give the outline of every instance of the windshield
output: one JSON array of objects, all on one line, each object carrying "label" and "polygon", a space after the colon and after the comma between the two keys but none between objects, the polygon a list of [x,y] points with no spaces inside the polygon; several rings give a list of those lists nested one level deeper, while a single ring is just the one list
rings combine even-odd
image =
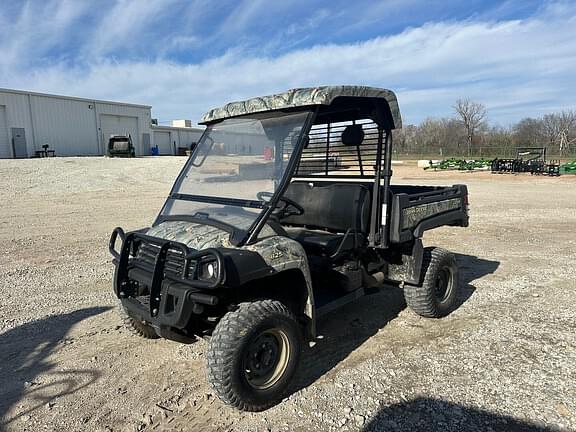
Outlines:
[{"label": "windshield", "polygon": [[178,178],[160,216],[193,216],[210,219],[240,229],[247,230],[260,215],[263,206],[274,193],[284,177],[294,150],[310,112],[288,113],[269,113],[255,114],[249,117],[233,118],[208,126],[197,147]]}]

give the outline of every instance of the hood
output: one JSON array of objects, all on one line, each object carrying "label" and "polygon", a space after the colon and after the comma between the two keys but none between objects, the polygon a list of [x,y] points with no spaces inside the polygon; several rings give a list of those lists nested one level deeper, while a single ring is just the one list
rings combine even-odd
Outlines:
[{"label": "hood", "polygon": [[[201,250],[209,248],[235,248],[236,246],[232,245],[229,240],[230,234],[219,228],[207,225],[184,221],[166,221],[149,229],[146,234],[150,236],[161,238],[186,244],[190,248],[196,250]],[[265,225],[260,233],[259,238],[274,236],[275,233],[270,226]]]},{"label": "hood", "polygon": [[227,248],[233,247],[229,241],[229,233],[221,229],[212,226],[183,221],[168,221],[150,228],[146,234],[155,237],[178,242],[185,244],[190,248],[197,250],[222,247]]}]

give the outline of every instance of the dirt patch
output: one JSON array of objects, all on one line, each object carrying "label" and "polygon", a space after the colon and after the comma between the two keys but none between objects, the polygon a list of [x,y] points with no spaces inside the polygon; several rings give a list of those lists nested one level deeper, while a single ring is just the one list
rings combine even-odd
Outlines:
[{"label": "dirt patch", "polygon": [[290,399],[264,413],[242,414],[223,406],[210,391],[204,376],[205,341],[189,345],[136,339],[120,326],[111,289],[112,268],[107,251],[108,235],[117,224],[132,229],[150,225],[185,159],[174,157],[129,159],[63,158],[31,160],[0,160],[0,177],[9,179],[0,208],[0,297],[0,394],[1,428],[8,430],[128,430],[463,430],[523,430],[576,429],[576,341],[574,322],[576,268],[576,175],[557,178],[470,173],[422,171],[411,164],[394,166],[395,182],[421,184],[468,183],[471,202],[471,228],[443,228],[426,234],[425,244],[442,246],[457,253],[462,272],[462,305],[443,320],[425,320],[405,309],[401,291],[393,288],[362,299],[320,323],[321,340],[306,353]]}]

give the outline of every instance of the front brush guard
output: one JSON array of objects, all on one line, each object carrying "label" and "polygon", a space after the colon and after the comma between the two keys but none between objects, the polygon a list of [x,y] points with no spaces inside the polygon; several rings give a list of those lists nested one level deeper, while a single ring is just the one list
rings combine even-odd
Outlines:
[{"label": "front brush guard", "polygon": [[[138,231],[126,233],[119,226],[113,230],[109,242],[109,249],[116,267],[116,272],[114,280],[114,292],[119,299],[129,298],[134,292],[133,288],[134,283],[129,276],[130,270],[139,269],[138,262],[134,260],[139,243],[143,242],[157,246],[159,250],[156,256],[153,268],[146,268],[145,273],[151,272],[149,283],[150,295],[149,308],[151,317],[156,317],[159,311],[163,286],[186,291],[185,299],[198,303],[210,305],[215,305],[218,301],[217,297],[202,293],[201,290],[212,289],[221,286],[225,279],[224,262],[222,254],[217,250],[212,248],[199,251],[191,250],[185,244],[146,235]],[[180,274],[165,273],[166,258],[169,250],[181,252],[184,261]],[[217,265],[218,273],[216,277],[210,280],[199,280],[199,271],[203,263],[215,261]],[[115,248],[118,236],[122,242],[119,253]],[[195,265],[192,274],[188,274],[193,261]]]}]

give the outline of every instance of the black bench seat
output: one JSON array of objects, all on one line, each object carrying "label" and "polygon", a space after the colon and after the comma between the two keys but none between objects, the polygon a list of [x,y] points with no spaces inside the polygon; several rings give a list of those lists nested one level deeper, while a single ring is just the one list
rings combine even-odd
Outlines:
[{"label": "black bench seat", "polygon": [[368,188],[358,183],[316,184],[304,182],[293,182],[289,186],[284,196],[300,204],[304,209],[304,214],[285,217],[280,221],[286,231],[288,236],[300,242],[309,253],[330,256],[338,255],[364,245],[367,237],[370,202],[370,192]]}]

